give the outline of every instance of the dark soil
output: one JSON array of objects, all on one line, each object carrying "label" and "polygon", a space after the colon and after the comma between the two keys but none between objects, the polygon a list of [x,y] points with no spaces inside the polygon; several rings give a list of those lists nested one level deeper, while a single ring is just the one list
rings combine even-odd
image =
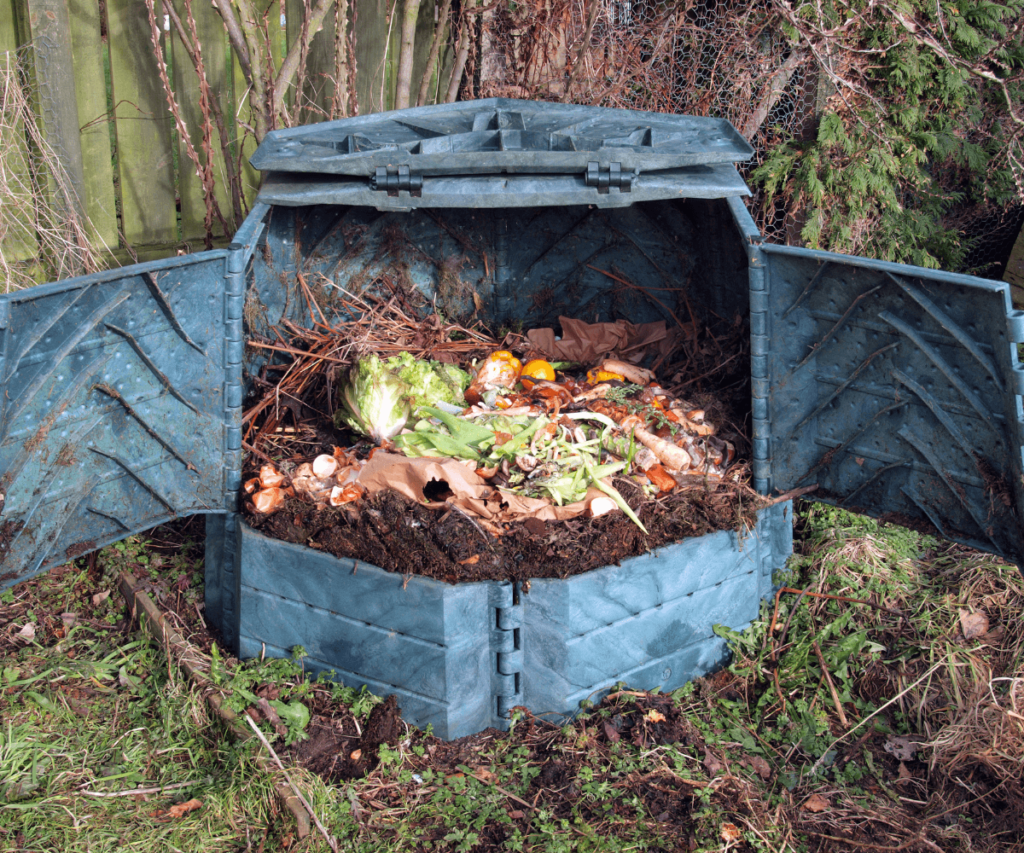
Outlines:
[{"label": "dark soil", "polygon": [[647,536],[623,513],[615,512],[595,519],[579,518],[561,522],[546,522],[534,519],[508,524],[500,537],[494,537],[458,510],[436,510],[419,505],[394,492],[382,492],[356,509],[323,507],[293,500],[281,511],[267,517],[248,512],[248,523],[268,536],[376,565],[389,571],[426,576],[452,583],[469,581],[567,577],[621,561],[670,543],[723,529],[746,530],[754,524],[756,511],[767,502],[747,487],[727,484],[674,492],[658,500],[646,499],[638,485],[622,478],[614,483],[649,531]]}]

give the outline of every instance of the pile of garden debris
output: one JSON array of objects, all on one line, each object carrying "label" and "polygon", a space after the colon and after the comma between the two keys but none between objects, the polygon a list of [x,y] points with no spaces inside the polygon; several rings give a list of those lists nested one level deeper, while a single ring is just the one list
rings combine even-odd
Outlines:
[{"label": "pile of garden debris", "polygon": [[[589,323],[561,317],[561,330],[538,329],[497,339],[482,328],[443,322],[435,313],[420,321],[399,300],[366,296],[345,305],[348,321],[331,324],[311,309],[311,330],[284,321],[277,340],[254,339],[250,345],[285,357],[264,366],[255,384],[263,390],[245,414],[248,457],[243,502],[250,523],[267,534],[394,570],[452,581],[563,576],[613,563],[669,542],[717,530],[749,526],[762,501],[749,487],[748,467],[741,458],[749,443],[735,424],[744,422],[748,390],[745,359],[725,359],[723,344],[706,330],[670,328],[664,323]],[[695,376],[727,390],[711,394],[692,388]],[[742,352],[742,324],[736,323],[727,345]]]}]

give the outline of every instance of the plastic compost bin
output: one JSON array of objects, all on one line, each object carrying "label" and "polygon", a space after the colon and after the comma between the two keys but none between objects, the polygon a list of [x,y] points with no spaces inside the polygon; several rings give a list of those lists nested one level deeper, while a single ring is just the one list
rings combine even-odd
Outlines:
[{"label": "plastic compost bin", "polygon": [[[710,533],[567,580],[533,580],[529,593],[507,582],[448,584],[392,573],[265,537],[244,525],[237,512],[242,463],[241,412],[255,355],[246,351],[247,330],[305,321],[296,281],[320,282],[321,304],[331,306],[331,287],[356,288],[396,261],[425,295],[456,313],[476,291],[488,321],[550,326],[562,314],[589,320],[674,320],[663,289],[684,286],[695,311],[749,321],[754,486],[765,495],[818,483],[817,497],[1021,561],[1022,377],[1015,346],[1024,340],[1024,313],[1012,309],[1006,283],[763,242],[740,197],[748,192],[733,164],[753,153],[729,123],[718,120],[498,99],[379,114],[270,133],[252,159],[267,174],[257,203],[229,247],[48,284],[0,297],[0,582],[7,585],[175,517],[207,513],[206,617],[244,657],[307,648],[307,665],[379,693],[397,693],[405,718],[448,739],[506,723],[513,705],[561,718],[621,680],[640,688],[671,689],[723,663],[727,652],[713,625],[740,627],[752,619],[792,547],[790,504],[783,502],[762,511],[754,531]],[[444,259],[458,266],[458,287],[440,273]],[[623,288],[599,270],[613,271],[636,287]]]}]

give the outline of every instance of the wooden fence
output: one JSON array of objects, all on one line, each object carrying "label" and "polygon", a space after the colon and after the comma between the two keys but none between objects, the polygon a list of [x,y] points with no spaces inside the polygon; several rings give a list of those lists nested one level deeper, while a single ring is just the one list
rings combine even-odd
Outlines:
[{"label": "wooden fence", "polygon": [[[178,249],[200,249],[206,233],[201,182],[176,129],[158,73],[146,4],[141,0],[0,0],[0,52],[28,46],[26,80],[33,93],[45,137],[63,161],[97,243],[115,249],[121,259],[162,257]],[[350,0],[350,22],[354,21],[355,98],[360,114],[393,107],[395,74],[398,59],[401,4],[393,0]],[[208,0],[192,0],[208,80],[224,114],[230,154],[242,163],[243,188],[247,203],[255,196],[260,176],[246,163],[256,144],[252,135],[243,133],[242,123],[247,121],[246,84],[218,13]],[[334,70],[334,17],[310,44],[301,122],[323,120],[331,108]],[[179,39],[159,20],[170,79],[193,143],[199,149],[201,121],[198,77]],[[259,0],[254,4],[266,11],[278,59],[295,37],[303,0]],[[422,0],[417,27],[415,81],[421,80],[435,24],[435,0]],[[9,259],[28,260],[35,255],[30,231],[6,237],[0,249]],[[220,140],[213,139],[213,164],[220,209],[231,211]],[[443,50],[436,72],[439,77],[450,59]],[[214,235],[224,241],[228,236],[218,224]],[[25,139],[7,140],[4,145],[25,145]],[[174,0],[180,15],[184,15],[182,0]]]}]

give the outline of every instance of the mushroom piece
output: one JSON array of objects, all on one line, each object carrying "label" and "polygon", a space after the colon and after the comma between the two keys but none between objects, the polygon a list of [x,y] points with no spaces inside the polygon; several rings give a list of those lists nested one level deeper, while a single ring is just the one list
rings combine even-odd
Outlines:
[{"label": "mushroom piece", "polygon": [[524,473],[530,473],[537,467],[538,463],[537,457],[527,454],[516,457],[515,463],[517,468]]}]

